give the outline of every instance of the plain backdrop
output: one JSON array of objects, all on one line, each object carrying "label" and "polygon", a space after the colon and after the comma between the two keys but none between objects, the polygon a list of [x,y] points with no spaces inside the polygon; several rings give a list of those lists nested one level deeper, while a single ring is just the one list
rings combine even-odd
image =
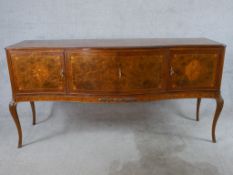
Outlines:
[{"label": "plain backdrop", "polygon": [[232,101],[233,95],[230,90],[233,88],[233,83],[230,83],[233,78],[232,72],[233,68],[233,0],[138,0],[51,0],[19,0],[21,1],[13,0],[6,1],[0,0],[0,46],[1,70],[1,83],[8,83],[8,75],[4,48],[9,45],[23,40],[44,39],[67,39],[90,38],[142,38],[165,37],[207,37],[211,39],[219,41],[226,44],[227,48],[223,79],[223,85],[222,89],[225,100]]}]

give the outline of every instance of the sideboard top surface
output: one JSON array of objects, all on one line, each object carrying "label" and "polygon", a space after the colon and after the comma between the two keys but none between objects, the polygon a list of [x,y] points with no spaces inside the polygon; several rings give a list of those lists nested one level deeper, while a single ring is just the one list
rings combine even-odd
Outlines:
[{"label": "sideboard top surface", "polygon": [[62,40],[26,40],[13,45],[7,47],[6,49],[21,49],[54,48],[106,48],[149,48],[172,47],[190,47],[194,46],[209,47],[225,47],[225,45],[221,43],[205,38],[152,38],[150,39],[84,39]]}]

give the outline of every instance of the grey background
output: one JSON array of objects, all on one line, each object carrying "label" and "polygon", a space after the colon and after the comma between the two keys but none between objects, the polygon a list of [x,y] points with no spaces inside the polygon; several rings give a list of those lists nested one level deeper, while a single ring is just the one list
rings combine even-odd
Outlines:
[{"label": "grey background", "polygon": [[[0,80],[0,174],[52,174],[62,174],[66,173],[73,174],[111,174],[153,174],[157,173],[164,174],[233,174],[231,163],[233,161],[232,138],[233,131],[232,127],[233,83],[233,0],[227,0],[101,0],[39,0],[35,1],[31,0],[0,0],[0,58],[1,63]],[[24,133],[24,141],[27,146],[20,150],[16,149],[17,132],[8,112],[8,103],[11,98],[11,93],[4,49],[8,45],[24,40],[33,39],[67,39],[90,38],[152,38],[155,37],[207,37],[225,43],[227,47],[222,86],[222,91],[225,102],[224,108],[217,132],[219,144],[210,144],[210,127],[215,105],[214,100],[204,100],[201,109],[201,122],[197,123],[192,120],[195,115],[195,100],[160,101],[148,103],[105,105],[70,103],[37,103],[37,109],[39,125],[32,127],[30,121],[31,112],[28,104],[19,104],[19,111]]]},{"label": "grey background", "polygon": [[[52,0],[54,1],[42,0],[38,1],[24,0],[19,1],[13,0],[8,1],[0,0],[0,48],[2,69],[6,71],[6,65],[4,48],[9,45],[23,40],[38,39],[63,39],[86,38],[141,38],[164,37],[207,37],[227,44],[226,60],[224,70],[223,92],[225,97],[233,97],[229,90],[233,87],[227,80],[233,76],[229,73],[232,71],[233,49],[233,2],[230,0],[224,0],[220,1],[216,0],[152,0],[97,0]],[[6,74],[1,73],[1,79],[8,79]]]}]

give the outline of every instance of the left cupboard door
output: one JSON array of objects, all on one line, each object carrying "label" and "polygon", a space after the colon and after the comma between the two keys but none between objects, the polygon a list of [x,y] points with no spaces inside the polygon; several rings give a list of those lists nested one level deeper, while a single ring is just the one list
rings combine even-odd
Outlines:
[{"label": "left cupboard door", "polygon": [[8,55],[9,62],[8,62],[12,77],[13,81],[14,91],[19,94],[20,93],[48,93],[46,92],[52,93],[61,94],[65,93],[66,89],[65,82],[65,76],[64,55],[63,51],[21,51],[10,51]]}]

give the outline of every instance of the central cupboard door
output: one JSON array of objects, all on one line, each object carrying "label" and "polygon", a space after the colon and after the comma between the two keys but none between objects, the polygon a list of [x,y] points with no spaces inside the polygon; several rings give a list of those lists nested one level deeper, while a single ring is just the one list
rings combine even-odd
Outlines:
[{"label": "central cupboard door", "polygon": [[120,82],[119,87],[119,91],[124,92],[141,92],[146,93],[150,91],[158,91],[163,89],[165,85],[165,77],[164,79],[165,71],[165,50],[161,49],[137,49],[132,50],[122,51],[119,53],[118,62],[118,70]]},{"label": "central cupboard door", "polygon": [[165,85],[165,80],[163,77],[165,73],[164,61],[165,59],[165,52],[160,49],[127,49],[123,51],[117,50],[84,50],[80,49],[75,51],[69,51],[67,55],[68,60],[67,68],[69,76],[68,79],[68,88],[71,93],[93,92],[102,93],[130,93],[141,92],[146,93],[150,91],[158,91],[163,89]]},{"label": "central cupboard door", "polygon": [[117,88],[118,80],[118,71],[116,61],[116,53],[113,51],[100,51],[96,50],[84,49],[79,49],[81,50],[69,51],[67,55],[67,68],[69,76],[68,79],[68,88],[71,93],[92,92],[104,93],[115,92]]}]

